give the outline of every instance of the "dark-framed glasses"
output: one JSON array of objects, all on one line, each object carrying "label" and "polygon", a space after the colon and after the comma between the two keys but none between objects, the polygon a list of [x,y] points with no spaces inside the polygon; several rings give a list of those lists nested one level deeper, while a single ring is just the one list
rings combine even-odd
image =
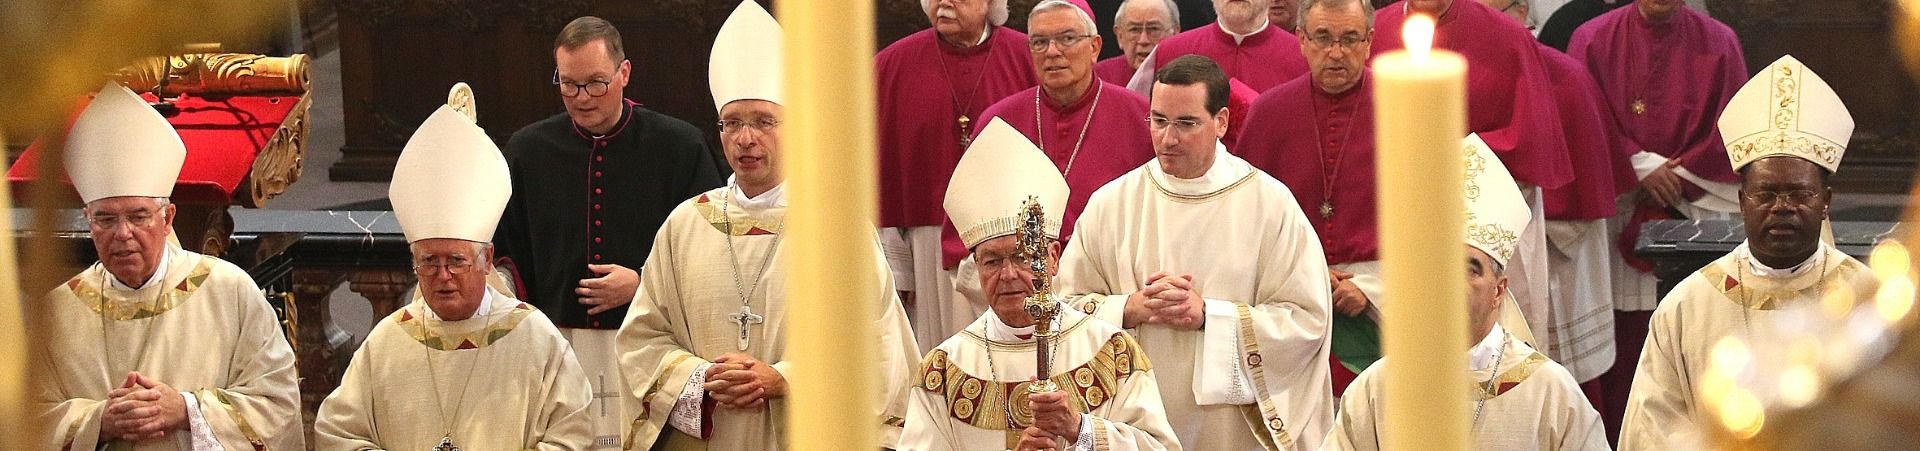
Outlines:
[{"label": "dark-framed glasses", "polygon": [[1330,34],[1326,33],[1316,33],[1308,38],[1308,41],[1320,49],[1330,49],[1336,47],[1342,48],[1348,50],[1357,50],[1361,44],[1371,41],[1369,36],[1361,34],[1349,33],[1336,38]]},{"label": "dark-framed glasses", "polygon": [[560,80],[557,70],[552,75],[551,83],[559,88],[559,90],[563,96],[572,97],[577,96],[581,91],[585,91],[590,97],[600,97],[606,95],[609,90],[610,85],[610,81],[600,80],[595,80],[584,83],[574,83]]}]

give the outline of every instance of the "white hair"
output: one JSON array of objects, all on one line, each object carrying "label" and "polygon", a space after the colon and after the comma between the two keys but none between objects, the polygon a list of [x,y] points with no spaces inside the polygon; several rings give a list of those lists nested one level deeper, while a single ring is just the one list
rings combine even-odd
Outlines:
[{"label": "white hair", "polygon": [[[989,4],[987,12],[987,21],[994,26],[1003,26],[1009,17],[1009,12],[1007,0],[988,0]],[[931,12],[933,8],[933,0],[920,0],[920,5],[923,13]]]},{"label": "white hair", "polygon": [[[1178,7],[1173,0],[1159,0],[1165,10],[1170,27],[1177,31],[1179,30],[1181,26]],[[1139,2],[1152,1],[1154,0],[1124,0],[1121,5],[1117,8],[1115,14],[1117,23],[1120,12],[1124,11],[1130,6]]]},{"label": "white hair", "polygon": [[[171,203],[169,197],[145,197],[153,202],[157,214],[164,210]],[[91,202],[87,202],[83,207],[82,212],[89,215],[92,213],[96,203],[102,200],[110,198],[97,199]]]},{"label": "white hair", "polygon": [[1081,19],[1083,27],[1081,31],[1093,35],[1098,35],[1098,29],[1094,20],[1087,11],[1066,0],[1043,0],[1031,9],[1028,18],[1029,31],[1031,31],[1033,17],[1045,11],[1060,9],[1064,8],[1073,11]]}]

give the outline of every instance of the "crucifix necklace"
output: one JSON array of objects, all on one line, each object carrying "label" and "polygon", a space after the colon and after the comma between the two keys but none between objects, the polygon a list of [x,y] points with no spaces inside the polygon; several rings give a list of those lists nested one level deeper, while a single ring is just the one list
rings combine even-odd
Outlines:
[{"label": "crucifix necklace", "polygon": [[[987,75],[984,65],[981,72],[976,78],[974,86],[967,94],[962,104],[962,97],[949,73],[946,56],[940,46],[938,38],[932,43],[941,65],[941,74],[946,83],[952,97],[952,102],[957,117],[956,122],[959,133],[958,143],[963,151],[970,146],[971,142],[972,119],[967,115],[978,95]],[[995,48],[989,46],[986,57],[990,62]],[[979,45],[987,45],[983,42]]]},{"label": "crucifix necklace", "polygon": [[[1075,162],[1100,101],[1101,95],[1104,91],[1104,83],[1095,81],[1096,92],[1091,104],[1088,109],[1087,115],[1062,172],[1063,176],[1070,174]],[[1035,131],[1038,138],[1038,146],[1043,154],[1047,153],[1043,137],[1048,134],[1046,129],[1042,126],[1041,115],[1041,102],[1042,90],[1035,89]]]},{"label": "crucifix necklace", "polygon": [[[1315,138],[1315,147],[1319,154],[1318,162],[1322,178],[1321,192],[1323,201],[1319,209],[1319,214],[1323,220],[1330,220],[1334,212],[1334,207],[1331,201],[1332,197],[1332,188],[1337,179],[1341,165],[1347,160],[1344,152],[1350,142],[1351,133],[1355,127],[1350,122],[1341,139],[1340,147],[1335,150],[1331,156],[1326,152],[1328,144],[1324,142],[1324,138],[1321,134],[1321,127],[1317,121],[1321,117],[1317,93],[1309,99],[1316,121],[1314,128]],[[1331,114],[1336,106],[1329,105],[1329,114]],[[1333,160],[1332,168],[1327,167],[1329,159]],[[1357,109],[1366,107],[1364,101]],[[1349,119],[1358,115],[1356,114],[1349,114]],[[1359,89],[1355,87],[1349,89]]]},{"label": "crucifix necklace", "polygon": [[[451,438],[451,434],[454,428],[455,419],[460,413],[464,405],[464,398],[469,388],[475,368],[481,366],[478,359],[486,354],[486,348],[476,350],[474,362],[469,366],[469,370],[456,398],[456,408],[451,415],[445,411],[441,399],[438,375],[433,363],[433,348],[424,346],[426,353],[426,358],[429,369],[430,380],[435,396],[436,410],[441,418],[445,432],[439,442],[430,451],[463,451]],[[478,318],[485,322],[487,318]]]},{"label": "crucifix necklace", "polygon": [[723,227],[726,233],[727,247],[729,262],[734,278],[736,289],[742,302],[738,312],[729,314],[728,318],[738,326],[736,345],[737,351],[746,351],[750,343],[749,335],[750,325],[764,323],[764,316],[753,312],[750,306],[750,300],[767,271],[773,266],[772,258],[783,236],[784,222],[772,232],[775,236],[772,244],[765,252],[759,261],[763,262],[750,287],[744,283],[733,240],[733,226],[730,214],[731,199],[737,187],[731,185],[722,201]]},{"label": "crucifix necklace", "polygon": [[1498,367],[1506,354],[1512,335],[1502,330],[1503,335],[1500,348],[1488,369],[1490,378],[1480,387],[1482,392],[1475,395],[1476,401],[1470,426],[1476,426],[1480,418],[1486,401],[1496,395],[1498,375]]}]

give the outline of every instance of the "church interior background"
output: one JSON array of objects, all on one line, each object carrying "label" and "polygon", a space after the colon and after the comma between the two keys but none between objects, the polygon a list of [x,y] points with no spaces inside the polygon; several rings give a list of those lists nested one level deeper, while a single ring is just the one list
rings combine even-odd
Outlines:
[{"label": "church interior background", "polygon": [[[378,317],[396,307],[414,277],[405,269],[405,249],[385,198],[394,159],[413,128],[444,99],[443,86],[468,82],[476,93],[480,124],[499,142],[521,126],[562,110],[551,89],[550,38],[569,18],[590,14],[608,18],[623,31],[635,76],[625,95],[645,105],[702,127],[712,142],[715,115],[705,86],[707,46],[690,44],[710,41],[736,0],[262,0],[246,16],[252,27],[202,27],[180,11],[151,13],[166,26],[182,29],[144,64],[170,64],[126,70],[120,77],[190,76],[202,87],[214,86],[219,60],[207,53],[237,53],[292,58],[248,63],[285,71],[285,86],[247,87],[282,119],[252,124],[253,150],[240,179],[214,181],[217,191],[182,225],[205,232],[181,235],[188,246],[216,251],[255,274],[285,316],[301,362],[303,389],[310,407],[326,394],[346,359]],[[1688,0],[1735,29],[1745,47],[1749,73],[1790,52],[1826,75],[1860,123],[1843,170],[1836,176],[1833,218],[1837,223],[1887,224],[1903,219],[1920,148],[1920,91],[1913,75],[1896,64],[1899,0]],[[27,66],[48,63],[60,40],[27,35],[64,16],[47,10],[60,1],[9,2],[0,6],[0,42],[27,42],[1,51],[0,88],[0,102],[9,105],[1,139],[10,169],[50,124],[67,114],[55,106],[99,82],[92,78],[55,92],[28,81]],[[927,25],[917,0],[877,0],[877,48]],[[51,248],[20,241],[24,255],[74,256],[60,265],[6,265],[68,275],[93,257],[83,238],[64,234]],[[37,223],[26,183],[14,183],[12,219],[18,230]],[[1188,27],[1210,21],[1207,0],[1178,0]],[[22,272],[21,293],[42,293],[53,279]],[[1014,28],[1037,0],[1010,0]],[[1565,0],[1538,0],[1532,12],[1541,21]],[[1090,0],[1096,11],[1112,11],[1120,0]],[[73,231],[78,221],[53,221],[54,230]],[[110,20],[138,22],[140,13],[128,12]],[[55,208],[76,208],[54,199]]]}]

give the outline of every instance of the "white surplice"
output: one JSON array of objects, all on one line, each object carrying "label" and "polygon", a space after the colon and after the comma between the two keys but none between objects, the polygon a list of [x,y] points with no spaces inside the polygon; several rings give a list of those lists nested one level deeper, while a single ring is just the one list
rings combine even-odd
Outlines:
[{"label": "white surplice", "polygon": [[1193,275],[1196,291],[1205,298],[1205,325],[1202,331],[1178,330],[1159,325],[1144,325],[1133,332],[1160,369],[1161,395],[1175,431],[1186,450],[1316,449],[1329,426],[1333,411],[1329,374],[1330,319],[1328,270],[1320,242],[1289,190],[1280,182],[1218,146],[1212,167],[1199,179],[1177,179],[1162,171],[1156,158],[1094,192],[1062,257],[1058,291],[1078,300],[1075,306],[1113,324],[1120,324],[1126,296],[1144,287],[1147,277],[1159,271]]}]

